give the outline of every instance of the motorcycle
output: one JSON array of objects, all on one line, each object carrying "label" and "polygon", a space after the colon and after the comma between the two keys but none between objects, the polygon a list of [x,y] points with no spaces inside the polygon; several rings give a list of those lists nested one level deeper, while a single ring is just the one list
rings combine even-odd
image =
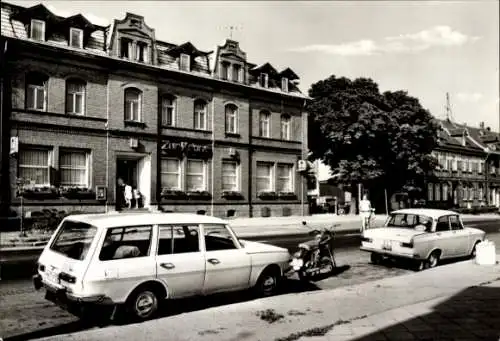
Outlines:
[{"label": "motorcycle", "polygon": [[335,235],[333,228],[334,228],[340,225],[336,224],[329,228],[324,228],[320,230],[315,229],[308,233],[309,235],[314,236],[314,239],[298,244],[299,251],[295,252],[289,266],[296,272],[301,280],[307,281],[320,274],[329,274],[337,267],[333,249],[333,242]]}]

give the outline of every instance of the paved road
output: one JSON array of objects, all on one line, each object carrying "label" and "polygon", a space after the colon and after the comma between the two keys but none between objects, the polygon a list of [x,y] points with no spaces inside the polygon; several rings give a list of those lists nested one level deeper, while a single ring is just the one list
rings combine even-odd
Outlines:
[{"label": "paved road", "polygon": [[[0,281],[0,336],[7,340],[26,340],[46,336],[73,332],[90,328],[78,322],[74,317],[43,299],[43,295],[39,292],[34,291],[29,280]],[[314,283],[304,284],[292,277],[286,286],[285,293],[303,292],[305,291],[331,289],[399,275],[412,272],[403,265],[391,264],[376,266],[369,264],[369,255],[359,251],[359,237],[338,239],[336,257],[339,267],[338,273],[334,276]],[[238,293],[229,295],[219,295],[207,298],[186,300],[164,315],[178,314],[203,309],[214,306],[240,302],[250,299],[244,294]],[[498,251],[500,247],[500,236],[498,222],[481,222],[473,225],[488,232],[488,238],[495,242]],[[265,242],[286,247],[293,252],[299,242],[304,241],[305,237],[284,236],[278,238],[274,238]]]}]

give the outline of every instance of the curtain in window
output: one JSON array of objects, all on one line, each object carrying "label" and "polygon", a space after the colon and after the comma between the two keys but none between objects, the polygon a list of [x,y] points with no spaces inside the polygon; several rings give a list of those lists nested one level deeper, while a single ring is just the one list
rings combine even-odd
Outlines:
[{"label": "curtain in window", "polygon": [[161,159],[161,183],[162,187],[170,189],[180,189],[180,160],[174,159]]},{"label": "curtain in window", "polygon": [[267,164],[261,163],[257,165],[256,181],[257,191],[257,192],[270,191],[272,190],[272,180],[271,182],[272,174],[272,168],[271,164]]},{"label": "curtain in window", "polygon": [[237,191],[238,189],[237,178],[237,164],[238,163],[234,162],[225,161],[222,165],[222,190],[225,191]]},{"label": "curtain in window", "polygon": [[60,179],[61,185],[66,186],[75,186],[84,187],[88,186],[87,165],[87,154],[84,152],[60,152]]},{"label": "curtain in window", "polygon": [[205,181],[204,162],[199,160],[187,160],[186,182],[186,186],[188,191],[201,191],[205,190]]},{"label": "curtain in window", "polygon": [[289,140],[290,138],[290,117],[287,115],[283,115],[281,118],[281,139],[285,140]]},{"label": "curtain in window", "polygon": [[49,150],[28,149],[20,150],[19,157],[19,172],[18,176],[24,180],[37,185],[49,185]]},{"label": "curtain in window", "polygon": [[292,192],[292,177],[291,179],[292,171],[292,166],[288,165],[278,165],[278,169],[277,190],[279,192]]}]

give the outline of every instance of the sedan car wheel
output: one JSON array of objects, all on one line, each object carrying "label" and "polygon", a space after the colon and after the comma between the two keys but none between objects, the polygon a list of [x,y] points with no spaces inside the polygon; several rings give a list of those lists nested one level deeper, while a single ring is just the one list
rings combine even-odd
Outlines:
[{"label": "sedan car wheel", "polygon": [[158,299],[156,295],[153,290],[147,289],[137,291],[134,295],[133,294],[130,298],[128,306],[128,309],[133,318],[140,320],[146,320],[154,316],[158,309]]},{"label": "sedan car wheel", "polygon": [[433,268],[437,266],[439,262],[439,252],[435,251],[433,252],[432,252],[427,261],[427,267],[429,268]]},{"label": "sedan car wheel", "polygon": [[255,288],[259,296],[265,297],[274,295],[278,289],[280,278],[280,274],[278,270],[272,269],[266,269],[261,275],[259,279]]}]

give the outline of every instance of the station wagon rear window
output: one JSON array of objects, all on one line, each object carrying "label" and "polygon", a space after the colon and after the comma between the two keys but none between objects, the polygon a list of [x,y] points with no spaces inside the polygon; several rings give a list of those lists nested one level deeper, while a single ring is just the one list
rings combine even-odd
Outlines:
[{"label": "station wagon rear window", "polygon": [[50,247],[51,250],[62,254],[69,258],[77,260],[84,260],[87,255],[90,246],[97,232],[97,228],[96,227],[86,223],[67,220],[63,222],[63,223],[56,237]]}]

